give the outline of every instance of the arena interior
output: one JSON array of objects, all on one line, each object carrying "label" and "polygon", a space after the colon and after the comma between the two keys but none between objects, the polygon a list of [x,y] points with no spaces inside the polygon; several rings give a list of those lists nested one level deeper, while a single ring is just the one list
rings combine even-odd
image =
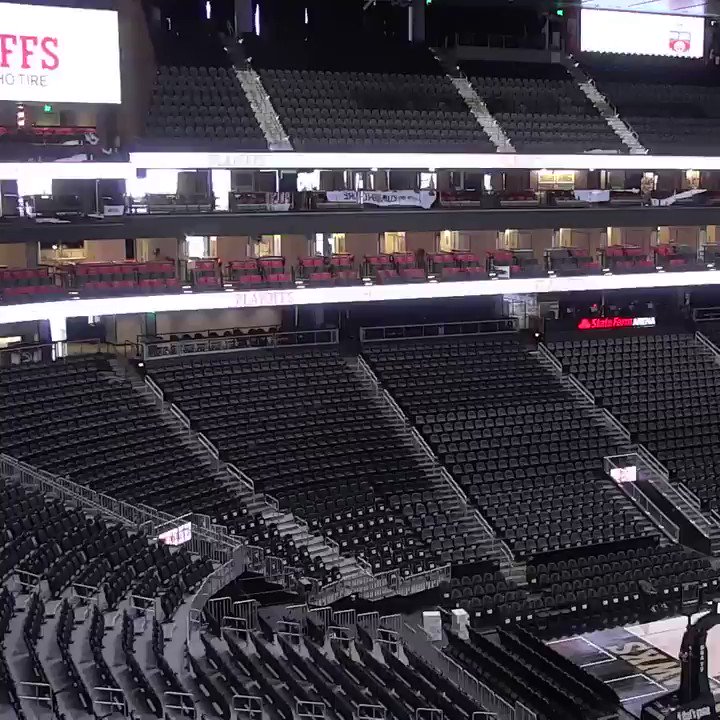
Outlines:
[{"label": "arena interior", "polygon": [[0,1],[0,720],[150,720],[713,720],[720,682],[720,519],[720,3],[710,0],[66,0]]}]

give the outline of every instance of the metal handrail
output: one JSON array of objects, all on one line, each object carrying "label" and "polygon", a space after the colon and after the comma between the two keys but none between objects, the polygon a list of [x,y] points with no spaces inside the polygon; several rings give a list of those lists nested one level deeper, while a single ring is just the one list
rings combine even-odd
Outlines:
[{"label": "metal handrail", "polygon": [[148,388],[158,400],[162,403],[164,403],[164,394],[162,390],[156,382],[147,374],[145,377],[145,383]]},{"label": "metal handrail", "polygon": [[594,405],[596,404],[595,399],[592,393],[572,374],[568,374],[566,378],[569,384],[579,393],[590,403]]},{"label": "metal handrail", "polygon": [[[186,517],[180,518],[144,505],[135,505],[112,497],[71,481],[67,478],[56,476],[17,460],[3,453],[0,457],[0,474],[11,479],[16,478],[22,483],[29,483],[39,487],[44,491],[50,492],[77,503],[85,507],[109,516],[128,525],[155,533],[156,529],[174,527],[189,522]],[[214,556],[233,551],[246,544],[241,538],[228,535],[216,530],[205,528],[192,521],[191,533],[195,540],[209,544]]]},{"label": "metal handrail", "polygon": [[[432,338],[475,336],[513,332],[517,331],[519,320],[515,317],[508,317],[499,319],[427,324],[414,324],[364,327],[360,329],[360,343],[412,340],[424,338]],[[399,334],[391,337],[386,336],[388,331],[412,331],[412,334],[403,336]],[[462,331],[473,326],[477,329],[470,331]],[[485,326],[492,329],[484,330]]]},{"label": "metal handrail", "polygon": [[[431,462],[444,481],[455,494],[462,506],[467,510],[470,505],[468,496],[438,457],[389,392],[383,385],[371,367],[362,356],[358,356],[357,366],[367,380],[371,382],[375,388],[377,393],[390,407],[409,432],[413,440]],[[498,537],[490,525],[477,508],[470,508],[473,516],[495,548],[502,554],[506,562],[512,564],[514,560],[511,550],[504,541]]]},{"label": "metal handrail", "polygon": [[144,338],[141,345],[144,361],[151,361],[196,355],[204,355],[228,352],[238,352],[261,351],[273,348],[337,345],[339,341],[339,333],[337,329],[315,330],[278,333],[235,335],[212,337],[188,338],[172,340]]},{"label": "metal handrail", "polygon": [[539,343],[537,347],[538,352],[542,357],[553,365],[558,372],[562,374],[563,371],[561,362],[557,358],[549,349],[544,343]]}]

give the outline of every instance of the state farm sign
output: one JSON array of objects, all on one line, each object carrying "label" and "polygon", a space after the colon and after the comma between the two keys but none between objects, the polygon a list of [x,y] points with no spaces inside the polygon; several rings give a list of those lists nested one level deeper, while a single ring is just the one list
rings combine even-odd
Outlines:
[{"label": "state farm sign", "polygon": [[118,25],[118,16],[116,11],[13,4],[0,2],[0,99],[18,102],[117,103],[121,102]]}]

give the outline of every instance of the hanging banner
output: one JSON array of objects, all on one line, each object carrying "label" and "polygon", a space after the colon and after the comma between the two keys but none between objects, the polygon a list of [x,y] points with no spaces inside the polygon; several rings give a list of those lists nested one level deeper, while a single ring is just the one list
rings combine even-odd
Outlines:
[{"label": "hanging banner", "polygon": [[574,198],[579,201],[591,203],[601,203],[610,201],[610,190],[574,190]]},{"label": "hanging banner", "polygon": [[288,192],[279,193],[259,192],[229,192],[229,198],[228,205],[231,212],[261,212],[265,211],[276,212],[286,212],[291,209],[292,201],[292,193]]},{"label": "hanging banner", "polygon": [[664,198],[652,198],[651,202],[654,207],[664,207],[672,205],[679,201],[687,200],[697,195],[705,193],[707,189],[691,189],[686,191],[680,192]]},{"label": "hanging banner", "polygon": [[418,191],[406,190],[376,191],[363,190],[359,191],[329,191],[325,193],[328,203],[356,203],[360,205],[370,205],[378,207],[419,207],[428,210],[435,202],[438,194],[433,190],[424,190]]}]

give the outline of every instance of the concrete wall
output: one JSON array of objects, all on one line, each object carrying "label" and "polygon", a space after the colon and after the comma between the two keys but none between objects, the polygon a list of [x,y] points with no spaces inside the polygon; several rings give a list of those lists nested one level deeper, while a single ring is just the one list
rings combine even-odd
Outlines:
[{"label": "concrete wall", "polygon": [[119,18],[120,57],[121,61],[122,103],[119,114],[119,129],[122,139],[126,141],[142,133],[149,106],[154,78],[155,61],[153,49],[141,0],[116,0]]},{"label": "concrete wall", "polygon": [[223,262],[227,262],[233,260],[243,260],[248,258],[248,247],[250,240],[250,236],[218,236],[216,243],[216,253],[218,258]]},{"label": "concrete wall", "polygon": [[436,237],[437,233],[433,232],[406,232],[405,239],[406,251],[414,253],[421,249],[428,253],[432,253],[436,251],[437,245]]},{"label": "concrete wall", "polygon": [[310,242],[308,237],[304,235],[281,235],[281,253],[286,259],[286,268],[297,265],[298,258],[309,256]]},{"label": "concrete wall", "polygon": [[12,243],[0,245],[0,267],[15,268],[35,268],[38,264],[39,255],[37,243]]},{"label": "concrete wall", "polygon": [[241,327],[266,327],[279,326],[281,322],[281,310],[276,308],[253,308],[253,309],[199,310],[188,312],[179,312],[157,313],[156,318],[156,329],[159,334],[170,333],[196,332],[213,329],[221,329]]},{"label": "concrete wall", "polygon": [[699,243],[701,227],[697,226],[660,226],[658,229],[658,244],[669,244],[688,245],[697,249]]},{"label": "concrete wall", "polygon": [[[177,238],[138,238],[136,241],[136,257],[140,262],[159,260],[177,260],[180,247],[180,244]],[[154,253],[155,249],[160,249],[157,258]]]},{"label": "concrete wall", "polygon": [[[281,310],[276,308],[259,308],[253,309],[199,310],[188,312],[169,312],[156,314],[156,333],[192,333],[208,330],[241,327],[278,327],[281,323]],[[126,314],[103,318],[108,341],[120,343],[127,342],[136,342],[138,336],[144,334],[144,316],[140,314]]]},{"label": "concrete wall", "polygon": [[87,261],[121,261],[126,259],[126,244],[125,239],[115,239],[113,240],[88,240],[84,241],[85,252]]},{"label": "concrete wall", "polygon": [[357,260],[362,260],[363,255],[376,255],[378,252],[379,241],[377,233],[346,233],[345,238],[345,244],[346,252],[354,254]]}]

